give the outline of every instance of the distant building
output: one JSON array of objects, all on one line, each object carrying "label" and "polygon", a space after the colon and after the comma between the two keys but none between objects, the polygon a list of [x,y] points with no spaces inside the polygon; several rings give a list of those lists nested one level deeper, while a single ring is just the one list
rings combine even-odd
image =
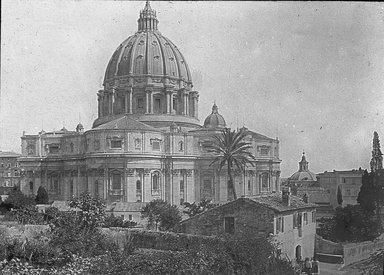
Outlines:
[{"label": "distant building", "polygon": [[205,235],[217,235],[230,234],[239,237],[243,236],[262,237],[273,236],[278,243],[282,253],[290,259],[302,259],[306,257],[313,257],[314,251],[316,224],[315,213],[316,209],[316,205],[310,203],[306,203],[300,198],[290,195],[289,190],[283,190],[282,194],[273,194],[249,197],[243,197],[233,201],[229,202],[187,219],[181,222],[181,231],[185,233]]},{"label": "distant building", "polygon": [[20,186],[20,166],[17,158],[21,155],[14,152],[4,152],[0,151],[0,195],[7,195],[14,186]]},{"label": "distant building", "polygon": [[[348,205],[354,205],[358,204],[357,199],[360,189],[362,182],[362,176],[364,171],[360,168],[357,170],[338,171],[328,172],[326,171],[317,175],[319,185],[330,193],[330,202],[334,209],[339,206],[344,207]],[[342,202],[340,206],[337,199],[337,192],[341,192]]]}]

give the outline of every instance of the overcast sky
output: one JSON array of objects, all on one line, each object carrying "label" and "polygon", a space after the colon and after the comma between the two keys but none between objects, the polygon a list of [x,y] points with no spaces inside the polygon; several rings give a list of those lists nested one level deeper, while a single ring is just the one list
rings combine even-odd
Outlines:
[{"label": "overcast sky", "polygon": [[[199,92],[199,114],[201,122],[208,115],[215,100],[228,125],[234,128],[244,125],[257,132],[280,140],[280,149],[282,176],[287,177],[297,171],[301,153],[305,150],[311,171],[316,173],[336,169],[368,168],[371,154],[373,131],[377,131],[384,143],[384,3],[313,2],[150,2],[157,13],[161,33],[175,43],[186,58],[194,80],[194,86]],[[0,150],[20,152],[20,137],[23,131],[35,135],[43,126],[46,131],[65,127],[73,131],[79,119],[88,130],[97,115],[97,91],[101,88],[105,70],[111,55],[121,42],[136,32],[138,15],[146,2],[116,1],[25,1],[3,0],[1,15],[1,55]]]}]

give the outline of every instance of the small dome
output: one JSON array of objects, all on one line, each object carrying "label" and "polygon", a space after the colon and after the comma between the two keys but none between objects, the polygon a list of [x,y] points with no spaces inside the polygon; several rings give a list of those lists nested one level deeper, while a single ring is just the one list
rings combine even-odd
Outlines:
[{"label": "small dome", "polygon": [[303,152],[302,158],[300,162],[299,163],[299,171],[295,172],[289,179],[291,181],[316,181],[317,179],[315,174],[309,171],[308,166],[308,161],[307,161],[305,156],[305,152]]},{"label": "small dome", "polygon": [[289,179],[293,181],[316,181],[316,175],[313,173],[309,171],[297,171],[299,172],[295,172]]},{"label": "small dome", "polygon": [[80,122],[76,127],[76,132],[83,132],[84,128],[82,124]]},{"label": "small dome", "polygon": [[212,108],[212,113],[205,119],[203,127],[206,128],[222,128],[226,127],[226,123],[223,117],[223,116],[218,113],[218,108],[215,102]]}]

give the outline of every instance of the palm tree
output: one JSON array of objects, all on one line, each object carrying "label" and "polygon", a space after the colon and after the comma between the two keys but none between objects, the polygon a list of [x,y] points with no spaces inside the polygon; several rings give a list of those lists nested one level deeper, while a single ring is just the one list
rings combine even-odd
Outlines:
[{"label": "palm tree", "polygon": [[253,146],[249,143],[244,141],[246,134],[245,130],[235,131],[231,131],[228,127],[222,130],[221,135],[215,135],[213,144],[207,146],[208,152],[212,153],[217,157],[211,162],[210,166],[218,162],[219,168],[218,167],[219,173],[226,164],[229,181],[229,186],[228,187],[232,189],[233,193],[233,197],[236,201],[237,197],[235,187],[233,182],[232,169],[234,165],[240,170],[243,171],[248,164],[254,166],[256,160],[254,156],[250,151]]}]

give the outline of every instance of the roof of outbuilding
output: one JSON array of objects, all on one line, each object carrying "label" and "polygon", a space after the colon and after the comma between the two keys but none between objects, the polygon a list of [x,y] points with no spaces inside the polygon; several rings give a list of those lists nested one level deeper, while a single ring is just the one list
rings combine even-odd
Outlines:
[{"label": "roof of outbuilding", "polygon": [[126,116],[121,117],[106,123],[98,126],[98,127],[91,129],[94,130],[111,130],[115,129],[122,130],[140,130],[155,131],[159,132],[159,129],[157,129],[144,123],[138,121],[130,118]]},{"label": "roof of outbuilding", "polygon": [[296,196],[290,196],[290,204],[289,206],[283,203],[281,194],[272,194],[268,195],[256,196],[248,198],[243,198],[245,199],[249,199],[254,202],[269,208],[275,211],[280,212],[290,211],[294,210],[310,208],[316,208],[317,206],[316,204],[310,203],[306,203],[300,198]]},{"label": "roof of outbuilding", "polygon": [[19,157],[20,155],[20,154],[10,151],[0,151],[0,157]]},{"label": "roof of outbuilding", "polygon": [[283,204],[282,197],[281,193],[273,193],[275,194],[261,195],[250,197],[241,197],[236,200],[227,202],[203,212],[196,215],[192,217],[182,220],[182,223],[186,221],[205,214],[206,213],[214,210],[218,208],[226,206],[230,204],[240,203],[242,202],[261,205],[279,213],[303,209],[310,209],[317,208],[318,205],[311,203],[305,203],[301,198],[294,196],[290,195],[291,199],[290,206]]},{"label": "roof of outbuilding", "polygon": [[141,202],[115,202],[108,206],[107,207],[106,211],[117,212],[141,212],[142,208],[146,206],[147,203]]}]

